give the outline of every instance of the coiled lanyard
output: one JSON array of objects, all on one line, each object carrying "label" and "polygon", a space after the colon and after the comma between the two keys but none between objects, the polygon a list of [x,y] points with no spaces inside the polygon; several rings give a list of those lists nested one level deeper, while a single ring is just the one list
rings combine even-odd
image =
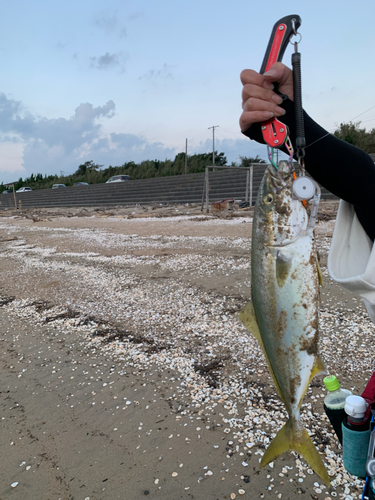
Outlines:
[{"label": "coiled lanyard", "polygon": [[[306,141],[305,138],[304,122],[302,102],[302,91],[301,68],[301,55],[298,49],[298,43],[300,42],[294,41],[294,52],[292,56],[293,78],[294,99],[296,124],[296,140],[297,158],[300,169],[305,176],[305,168],[304,161]],[[302,37],[295,28],[295,23],[292,18],[293,35],[298,36],[299,34],[301,42]]]}]

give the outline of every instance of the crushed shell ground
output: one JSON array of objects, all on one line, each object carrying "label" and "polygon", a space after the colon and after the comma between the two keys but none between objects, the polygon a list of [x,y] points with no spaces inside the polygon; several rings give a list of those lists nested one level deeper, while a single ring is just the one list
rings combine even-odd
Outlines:
[{"label": "crushed shell ground", "polygon": [[[88,389],[99,378],[103,365],[95,363],[99,354],[108,360],[108,371],[126,384],[129,376],[136,376],[145,385],[166,386],[162,393],[176,422],[191,428],[190,448],[206,447],[219,456],[210,463],[199,463],[200,472],[184,474],[188,467],[179,456],[179,444],[171,453],[175,462],[165,460],[166,465],[134,498],[152,497],[173,500],[165,485],[174,481],[176,498],[201,498],[198,487],[210,481],[205,498],[281,498],[360,499],[364,481],[348,474],[343,467],[341,448],[323,410],[323,400],[326,394],[321,375],[315,378],[306,395],[302,408],[302,418],[327,467],[332,484],[328,488],[297,454],[291,454],[270,464],[259,473],[258,466],[265,449],[288,417],[273,385],[263,354],[256,341],[239,322],[238,313],[246,303],[250,290],[251,211],[202,214],[198,206],[138,207],[124,209],[32,211],[0,213],[0,250],[1,268],[0,309],[14,320],[49,332],[49,354],[61,341],[68,349],[71,335],[78,336],[80,345],[90,359],[90,371],[82,372],[77,387]],[[316,233],[325,286],[321,291],[320,348],[328,372],[336,375],[344,387],[360,395],[372,372],[374,339],[374,329],[360,300],[336,286],[328,276],[326,264],[337,206],[332,202],[322,206]],[[129,395],[124,397],[112,386],[111,390],[118,402],[108,412],[121,415],[126,428],[126,412],[137,411],[139,424],[132,453],[151,447],[147,436],[156,431],[143,425],[146,415],[155,411],[157,399],[144,403]],[[38,368],[17,370],[17,363],[27,358],[28,353],[18,351],[14,379],[33,377],[33,370],[49,370],[48,383],[40,391],[69,382],[59,374],[64,360],[62,353],[51,361],[40,343]],[[85,405],[87,416],[101,401],[101,394],[113,383],[110,376],[101,386],[101,392],[87,390],[81,401],[69,393],[64,404],[73,407]],[[8,498],[4,492],[20,490],[26,474],[35,471],[36,461],[20,463],[24,475],[15,474],[8,484],[0,484],[0,498]],[[19,331],[9,329],[1,334],[0,347],[11,340],[14,350],[21,344]],[[165,439],[172,449],[181,436],[171,432]],[[76,498],[121,498],[104,495],[101,491]],[[71,361],[71,385],[80,366]],[[4,439],[5,446],[13,446],[17,439],[11,435]],[[114,428],[119,436],[122,429]]]}]

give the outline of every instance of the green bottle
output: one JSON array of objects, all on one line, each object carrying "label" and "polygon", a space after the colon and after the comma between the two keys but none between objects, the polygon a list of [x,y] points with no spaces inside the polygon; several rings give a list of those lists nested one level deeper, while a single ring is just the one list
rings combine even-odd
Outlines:
[{"label": "green bottle", "polygon": [[340,444],[342,444],[342,423],[346,415],[344,408],[346,399],[349,396],[353,394],[348,389],[342,389],[338,380],[335,375],[326,376],[323,381],[328,392],[324,400],[324,409],[339,440]]}]

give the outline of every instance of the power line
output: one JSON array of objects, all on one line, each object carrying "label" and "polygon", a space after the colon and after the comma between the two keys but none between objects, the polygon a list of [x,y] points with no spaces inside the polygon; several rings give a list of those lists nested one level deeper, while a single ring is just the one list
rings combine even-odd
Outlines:
[{"label": "power line", "polygon": [[365,111],[356,116],[349,121],[351,121],[366,113],[372,109],[375,108],[375,105],[371,107]]},{"label": "power line", "polygon": [[365,120],[362,120],[361,123],[363,123],[370,122],[375,120],[375,117],[372,117]]},{"label": "power line", "polygon": [[227,130],[222,127],[220,127],[221,129],[222,130],[235,136],[240,136],[238,137],[242,136],[243,138],[243,134],[241,133],[235,133]]}]

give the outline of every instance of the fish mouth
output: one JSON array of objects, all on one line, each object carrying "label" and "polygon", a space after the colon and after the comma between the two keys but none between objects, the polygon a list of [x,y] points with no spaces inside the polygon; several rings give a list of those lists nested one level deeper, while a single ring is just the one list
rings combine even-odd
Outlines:
[{"label": "fish mouth", "polygon": [[281,189],[288,185],[288,181],[292,178],[293,174],[289,166],[284,162],[280,162],[280,167],[277,171],[271,164],[269,167],[268,171],[270,175],[272,183],[276,189]]},{"label": "fish mouth", "polygon": [[278,171],[275,171],[269,170],[269,185],[272,186],[272,190],[276,193],[280,193],[281,191],[287,187],[287,184],[282,177]]},{"label": "fish mouth", "polygon": [[276,193],[279,193],[284,189],[288,187],[290,179],[292,178],[292,174],[290,170],[288,171],[282,170],[284,171],[276,170],[274,167],[270,166],[268,170],[269,176],[269,181]]}]

